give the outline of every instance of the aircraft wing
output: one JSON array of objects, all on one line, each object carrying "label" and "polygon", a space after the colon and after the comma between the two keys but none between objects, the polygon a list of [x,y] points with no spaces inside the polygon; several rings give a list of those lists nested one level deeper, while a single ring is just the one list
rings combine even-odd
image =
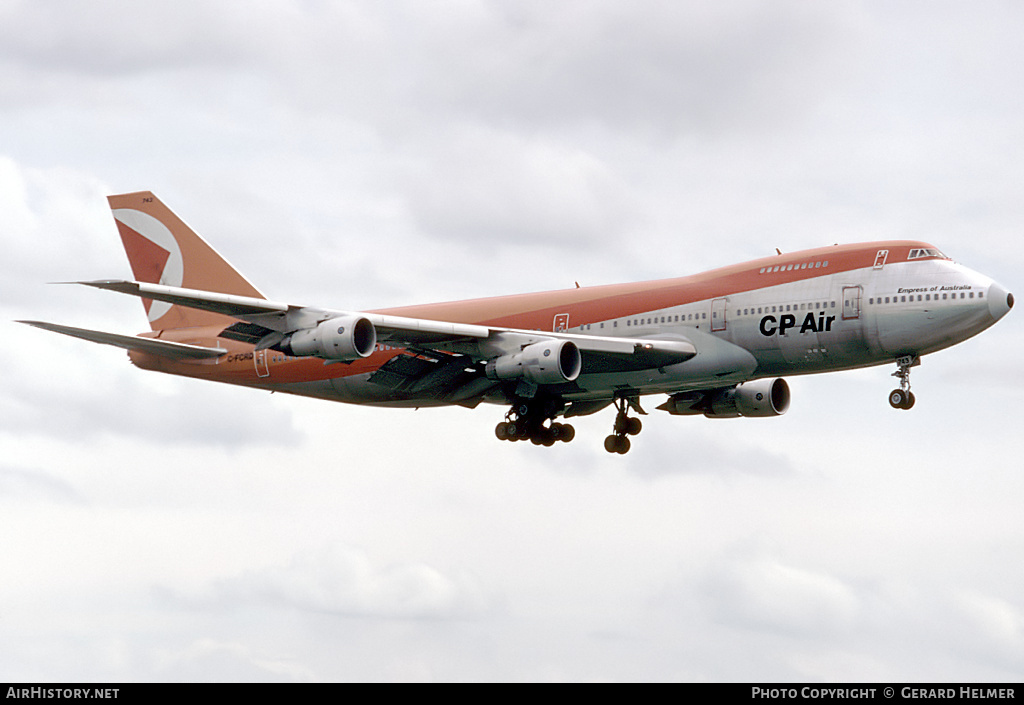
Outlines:
[{"label": "aircraft wing", "polygon": [[408,346],[468,356],[475,360],[483,360],[518,351],[533,343],[553,340],[569,340],[580,349],[584,372],[606,372],[648,369],[682,362],[697,355],[696,346],[684,339],[648,339],[594,336],[560,332],[535,331],[395,316],[383,314],[325,309],[294,305],[261,299],[140,282],[119,280],[77,282],[93,287],[226,315],[244,322],[227,328],[221,336],[252,343],[259,348],[270,347],[290,332],[315,326],[323,321],[342,316],[358,316],[368,319],[376,329],[378,342],[397,346]]},{"label": "aircraft wing", "polygon": [[261,299],[139,282],[116,280],[101,280],[76,283],[154,300],[223,314],[257,325],[271,332],[284,333],[315,325],[324,320],[341,316],[358,315],[369,319],[378,331],[378,339],[386,343],[428,344],[434,342],[471,338],[487,338],[492,330],[485,326],[445,322],[368,313],[334,310],[292,305]]}]

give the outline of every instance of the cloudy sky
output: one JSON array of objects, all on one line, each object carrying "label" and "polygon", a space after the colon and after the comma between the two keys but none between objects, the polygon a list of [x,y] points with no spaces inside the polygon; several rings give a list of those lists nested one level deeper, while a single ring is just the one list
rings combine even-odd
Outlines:
[{"label": "cloudy sky", "polygon": [[977,338],[926,359],[912,376],[919,403],[910,414],[889,409],[890,367],[791,380],[794,405],[784,418],[718,421],[651,413],[629,456],[609,456],[600,446],[613,421],[610,411],[577,422],[577,440],[548,449],[496,441],[500,407],[412,411],[364,409],[161,376],[133,369],[120,351],[16,325],[24,317],[134,334],[146,328],[141,305],[127,296],[46,282],[131,277],[104,196],[152,189],[274,300],[358,309],[682,275],[773,253],[835,243],[899,237],[924,239],[1018,293],[1024,290],[1024,44],[1024,5],[1011,2],[431,2],[0,2],[0,328],[7,342],[0,355],[0,681],[263,680],[1021,680],[1024,676],[1024,557],[1021,327],[1017,311]]}]

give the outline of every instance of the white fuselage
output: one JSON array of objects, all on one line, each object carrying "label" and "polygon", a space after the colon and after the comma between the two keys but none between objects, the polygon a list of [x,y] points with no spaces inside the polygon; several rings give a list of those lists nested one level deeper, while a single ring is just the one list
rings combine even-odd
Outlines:
[{"label": "white fuselage", "polygon": [[[643,393],[707,388],[709,384],[726,385],[762,377],[817,373],[889,363],[901,355],[931,353],[953,345],[984,331],[1009,310],[1006,290],[985,276],[947,260],[928,260],[846,271],[773,286],[768,275],[764,287],[580,327],[579,332],[647,337],[680,335],[725,341],[742,350],[722,349],[700,374],[693,374],[703,363],[700,355],[682,364],[631,374],[625,383]],[[588,392],[575,398],[606,394],[610,385],[623,386],[623,374],[589,375],[578,381]]]}]

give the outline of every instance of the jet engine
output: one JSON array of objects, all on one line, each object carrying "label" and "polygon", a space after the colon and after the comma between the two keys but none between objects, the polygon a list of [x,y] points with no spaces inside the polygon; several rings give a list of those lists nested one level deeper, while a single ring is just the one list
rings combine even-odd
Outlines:
[{"label": "jet engine", "polygon": [[703,414],[710,418],[759,417],[780,416],[788,410],[790,402],[790,391],[787,383],[781,378],[760,380],[744,383],[732,388],[707,392],[694,391],[675,394],[664,404],[658,407],[674,415],[692,415]]},{"label": "jet engine", "polygon": [[314,356],[331,360],[352,361],[369,356],[374,350],[376,343],[376,329],[369,320],[360,316],[343,316],[324,321],[314,328],[304,329],[288,334],[275,348],[291,356]]},{"label": "jet engine", "polygon": [[791,396],[788,385],[784,379],[777,378],[752,381],[741,384],[736,387],[718,392],[711,398],[708,411],[704,414],[711,418],[727,418],[740,416],[749,417],[767,417],[780,416],[788,410]]},{"label": "jet engine", "polygon": [[486,376],[491,379],[511,379],[524,378],[536,384],[557,384],[575,380],[581,371],[582,363],[579,349],[573,342],[566,340],[548,340],[526,346],[520,352],[501,356],[487,362],[485,368]]}]

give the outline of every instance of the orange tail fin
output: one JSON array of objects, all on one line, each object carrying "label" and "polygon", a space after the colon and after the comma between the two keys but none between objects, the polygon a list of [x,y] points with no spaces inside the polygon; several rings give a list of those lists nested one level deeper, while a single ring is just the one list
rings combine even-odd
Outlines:
[{"label": "orange tail fin", "polygon": [[[150,192],[142,192],[110,196],[108,200],[134,276],[137,281],[259,298],[265,298],[259,290],[234,268],[205,241]],[[235,320],[222,315],[181,306],[143,299],[152,330],[224,324]]]}]

